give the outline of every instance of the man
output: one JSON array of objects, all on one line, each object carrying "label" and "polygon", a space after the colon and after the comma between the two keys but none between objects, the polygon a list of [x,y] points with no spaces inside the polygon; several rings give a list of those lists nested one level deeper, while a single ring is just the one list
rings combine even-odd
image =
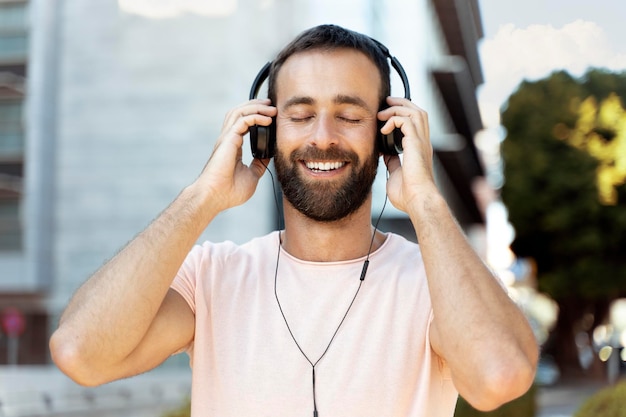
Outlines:
[{"label": "man", "polygon": [[[159,217],[81,287],[70,302],[50,343],[52,355],[59,367],[80,384],[95,385],[145,372],[177,352],[188,351],[193,369],[192,416],[209,416],[388,416],[451,417],[458,393],[479,409],[490,410],[524,393],[532,383],[538,353],[533,334],[522,314],[468,244],[434,182],[427,114],[407,99],[389,97],[389,68],[382,47],[367,37],[330,24],[309,29],[288,45],[273,63],[269,83],[270,99],[253,99],[230,111],[209,161],[198,178],[184,190]],[[252,196],[269,160],[254,159],[248,167],[241,162],[243,137],[252,126],[271,126],[276,126],[276,169],[284,194],[284,229],[239,246],[226,242],[193,246],[201,233],[220,211],[242,204]],[[377,129],[386,135],[396,128],[402,131],[403,161],[396,155],[383,156],[389,172],[387,194],[394,206],[410,215],[420,246],[395,235],[382,233],[371,226],[371,188],[378,162]]]}]

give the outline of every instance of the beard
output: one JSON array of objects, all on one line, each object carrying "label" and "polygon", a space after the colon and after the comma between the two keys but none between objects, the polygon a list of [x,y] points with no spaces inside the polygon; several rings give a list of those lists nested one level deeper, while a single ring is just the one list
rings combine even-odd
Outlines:
[{"label": "beard", "polygon": [[[353,152],[341,150],[334,148],[324,151],[311,147],[301,150],[297,150],[288,156],[277,150],[274,162],[278,179],[281,185],[284,196],[291,205],[304,215],[316,221],[325,222],[330,222],[342,219],[353,213],[362,206],[370,193],[377,172],[379,157],[376,148],[369,157],[361,163],[357,154]],[[310,180],[302,177],[298,169],[302,160],[349,160],[348,168],[352,170],[349,178],[345,180]]]}]

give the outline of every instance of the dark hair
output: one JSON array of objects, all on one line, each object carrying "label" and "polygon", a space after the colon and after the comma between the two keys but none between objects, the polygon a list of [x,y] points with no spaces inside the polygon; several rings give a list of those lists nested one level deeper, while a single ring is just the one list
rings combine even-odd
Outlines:
[{"label": "dark hair", "polygon": [[386,97],[390,95],[390,68],[387,60],[389,53],[383,45],[371,38],[363,34],[335,25],[326,24],[314,27],[303,32],[281,50],[272,63],[268,80],[268,96],[272,102],[276,104],[276,79],[281,67],[288,58],[297,53],[319,49],[329,51],[342,48],[354,49],[363,53],[375,64],[379,71],[381,79],[381,88],[379,100],[380,107],[384,107]]}]

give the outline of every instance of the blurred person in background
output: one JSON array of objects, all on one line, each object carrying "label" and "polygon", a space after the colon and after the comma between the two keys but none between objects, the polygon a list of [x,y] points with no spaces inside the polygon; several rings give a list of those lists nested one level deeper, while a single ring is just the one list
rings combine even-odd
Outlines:
[{"label": "blurred person in background", "polygon": [[[267,72],[269,99],[253,98],[228,112],[214,150],[203,170],[151,224],[82,285],[70,301],[49,344],[54,362],[77,383],[93,386],[147,372],[175,353],[188,352],[192,369],[192,416],[377,416],[411,416],[452,417],[458,393],[479,410],[491,410],[525,393],[533,381],[539,351],[526,319],[468,243],[435,183],[427,113],[407,98],[390,97],[390,54],[383,45],[364,35],[333,25],[322,25],[303,32],[280,52]],[[195,242],[220,212],[248,201],[272,156],[283,193],[284,228],[239,246],[231,242]],[[392,204],[409,215],[420,245],[378,230],[371,224],[372,187],[381,155],[388,170],[387,195]],[[243,136],[253,130],[253,161],[247,166],[242,162]]]}]

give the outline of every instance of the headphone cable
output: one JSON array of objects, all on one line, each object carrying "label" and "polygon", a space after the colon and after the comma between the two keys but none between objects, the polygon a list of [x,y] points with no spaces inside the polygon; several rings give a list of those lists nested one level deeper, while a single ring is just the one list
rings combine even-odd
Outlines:
[{"label": "headphone cable", "polygon": [[[367,254],[360,275],[359,284],[352,298],[350,303],[321,356],[314,362],[308,357],[294,335],[284,312],[278,296],[277,287],[277,282],[280,254],[282,246],[282,240],[280,230],[281,223],[279,215],[277,220],[278,230],[278,246],[274,278],[274,295],[282,317],[289,333],[296,346],[303,356],[312,367],[312,379],[313,411],[313,417],[318,417],[316,390],[315,368],[326,354],[344,322],[356,299],[359,293],[366,275],[369,264],[369,259],[373,246],[379,223],[381,219],[388,200],[386,192],[385,199],[381,210],[375,223]],[[271,178],[273,193],[277,211],[280,212],[274,177],[268,166],[263,163]]]}]

